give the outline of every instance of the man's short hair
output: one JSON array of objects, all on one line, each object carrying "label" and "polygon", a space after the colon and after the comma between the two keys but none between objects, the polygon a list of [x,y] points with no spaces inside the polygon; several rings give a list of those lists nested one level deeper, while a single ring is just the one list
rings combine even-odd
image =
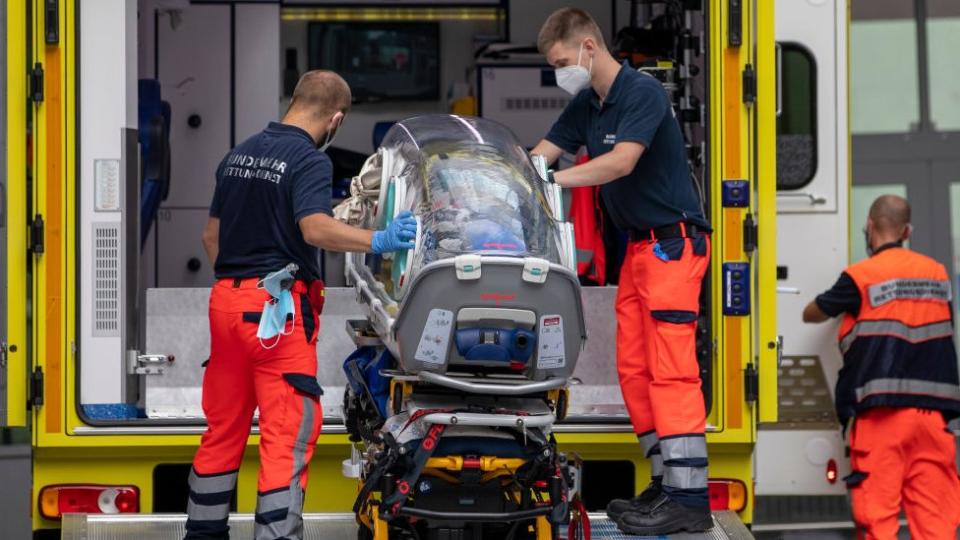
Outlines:
[{"label": "man's short hair", "polygon": [[558,41],[574,47],[580,39],[591,36],[602,49],[606,47],[603,37],[599,27],[591,16],[584,10],[567,7],[555,11],[547,18],[538,35],[537,44],[540,54],[546,54]]},{"label": "man's short hair", "polygon": [[310,112],[316,116],[325,116],[348,111],[352,100],[351,90],[345,80],[335,72],[327,70],[312,70],[303,74],[299,80],[294,90],[289,109],[302,109]]},{"label": "man's short hair", "polygon": [[909,202],[904,198],[897,195],[888,194],[879,196],[872,204],[869,211],[869,218],[873,222],[874,226],[882,230],[896,232],[900,231],[911,222],[911,208]]}]

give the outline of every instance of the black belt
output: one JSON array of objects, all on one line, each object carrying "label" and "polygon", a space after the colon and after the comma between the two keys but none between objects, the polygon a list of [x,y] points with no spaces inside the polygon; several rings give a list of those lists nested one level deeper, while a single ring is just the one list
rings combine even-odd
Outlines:
[{"label": "black belt", "polygon": [[652,240],[674,238],[692,238],[709,232],[709,230],[701,226],[683,222],[650,229],[630,229],[628,232],[630,241]]}]

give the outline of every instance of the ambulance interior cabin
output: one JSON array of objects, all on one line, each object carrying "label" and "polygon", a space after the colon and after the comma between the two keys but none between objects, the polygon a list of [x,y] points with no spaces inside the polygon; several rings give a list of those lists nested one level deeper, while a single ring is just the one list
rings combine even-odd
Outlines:
[{"label": "ambulance interior cabin", "polygon": [[[229,148],[282,117],[299,76],[309,69],[331,69],[341,74],[353,88],[354,104],[328,153],[335,164],[334,205],[349,194],[349,183],[393,122],[425,113],[475,114],[504,124],[530,149],[544,136],[571,97],[556,86],[554,73],[534,47],[539,26],[552,11],[567,4],[588,9],[600,25],[608,45],[621,59],[659,79],[669,92],[688,143],[692,177],[705,202],[711,200],[708,185],[705,5],[699,0],[590,2],[586,1],[471,0],[406,4],[394,2],[207,2],[180,0],[108,1],[78,4],[78,182],[79,330],[76,380],[80,417],[92,427],[124,425],[158,426],[203,424],[199,389],[208,352],[207,297],[215,275],[199,241],[214,189],[216,167]],[[606,261],[594,260],[593,280],[584,273],[588,325],[589,342],[576,371],[567,424],[628,424],[615,372],[613,289],[626,241],[609,222],[603,226]],[[357,347],[345,330],[347,320],[364,316],[344,278],[344,255],[324,252],[321,267],[329,289],[319,342],[326,433],[338,432],[344,380],[341,361]],[[708,275],[703,292],[698,350],[708,411],[715,381],[711,348],[711,294]],[[560,168],[585,156],[564,156]]]}]

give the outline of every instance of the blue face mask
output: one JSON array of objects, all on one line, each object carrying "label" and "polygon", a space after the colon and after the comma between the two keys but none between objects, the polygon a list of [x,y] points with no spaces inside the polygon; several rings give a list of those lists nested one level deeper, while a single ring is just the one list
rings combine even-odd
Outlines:
[{"label": "blue face mask", "polygon": [[294,307],[292,295],[289,290],[285,290],[280,293],[279,298],[271,299],[265,302],[260,321],[257,333],[257,337],[262,340],[292,333],[293,328],[288,332],[285,331],[288,317],[293,317],[294,313]]},{"label": "blue face mask", "polygon": [[[269,274],[262,282],[262,286],[270,294],[271,298],[265,302],[256,336],[261,340],[260,344],[266,348],[272,348],[279,340],[279,336],[288,335],[293,332],[293,326],[289,331],[285,331],[288,318],[295,320],[295,311],[293,299],[290,290],[295,280],[293,273],[297,271],[298,267],[292,263],[281,270]],[[269,346],[262,343],[262,339],[270,339],[276,337],[278,341]]]}]

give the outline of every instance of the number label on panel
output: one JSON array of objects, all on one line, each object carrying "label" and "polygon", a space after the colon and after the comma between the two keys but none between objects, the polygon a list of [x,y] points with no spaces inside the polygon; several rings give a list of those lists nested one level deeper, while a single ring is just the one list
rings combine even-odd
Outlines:
[{"label": "number label on panel", "polygon": [[543,315],[540,320],[539,329],[537,369],[557,369],[565,366],[565,348],[563,326],[563,321],[561,315]]},{"label": "number label on panel", "polygon": [[94,165],[95,211],[100,212],[113,212],[120,211],[121,207],[120,199],[121,195],[120,166],[120,160],[114,159],[94,159]]},{"label": "number label on panel", "polygon": [[429,312],[415,355],[415,360],[426,363],[442,365],[446,362],[449,348],[450,337],[453,329],[453,311],[441,309],[433,309]]}]

